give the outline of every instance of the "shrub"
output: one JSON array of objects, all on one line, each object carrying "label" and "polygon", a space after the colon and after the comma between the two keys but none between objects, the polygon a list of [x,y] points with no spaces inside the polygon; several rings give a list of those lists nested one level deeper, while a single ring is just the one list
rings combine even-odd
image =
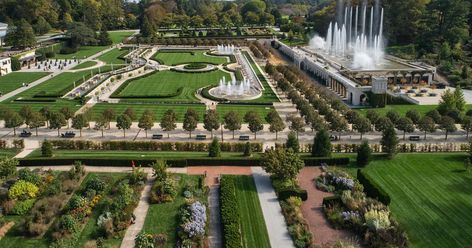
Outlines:
[{"label": "shrub", "polygon": [[51,142],[47,141],[49,140],[44,140],[41,147],[41,153],[43,157],[52,157],[52,146]]},{"label": "shrub", "polygon": [[221,148],[219,142],[217,138],[214,138],[212,142],[209,147],[209,157],[220,157],[221,155]]},{"label": "shrub", "polygon": [[104,190],[105,190],[107,184],[103,180],[96,176],[95,176],[91,178],[86,182],[86,186],[85,189],[86,191],[91,190],[91,189],[96,191],[97,192],[101,192]]},{"label": "shrub", "polygon": [[30,210],[33,206],[35,202],[35,199],[26,199],[28,200],[21,201],[17,201],[14,208],[13,209],[13,213],[19,215],[24,215],[30,211]]},{"label": "shrub", "polygon": [[5,157],[0,160],[0,178],[7,178],[16,174],[17,172],[17,167],[19,163],[18,160],[11,158]]},{"label": "shrub", "polygon": [[24,200],[34,198],[38,195],[39,191],[39,188],[35,185],[29,182],[27,182],[23,180],[18,180],[9,190],[8,195],[10,199],[15,200]]},{"label": "shrub", "polygon": [[250,144],[250,142],[246,142],[244,151],[243,156],[248,157],[250,157],[252,152],[251,142]]},{"label": "shrub", "polygon": [[128,180],[131,185],[144,184],[144,183],[146,180],[146,174],[141,168],[137,167],[133,168],[131,173],[127,175]]},{"label": "shrub", "polygon": [[30,171],[32,170],[28,168],[23,168],[18,171],[18,178],[27,182],[34,183],[32,184],[39,185],[41,182],[41,178],[38,174],[37,172]]},{"label": "shrub", "polygon": [[87,200],[81,196],[77,195],[73,195],[70,200],[68,204],[68,209],[71,210],[78,209],[83,207],[86,206],[87,202]]},{"label": "shrub", "polygon": [[135,241],[135,248],[154,248],[154,239],[152,234],[149,234],[143,231],[136,236]]},{"label": "shrub", "polygon": [[364,141],[358,149],[357,154],[357,165],[363,167],[367,165],[370,161],[371,154],[371,150],[367,141]]},{"label": "shrub", "polygon": [[365,218],[366,224],[369,228],[373,230],[377,230],[386,229],[390,227],[389,212],[387,211],[373,209],[368,211],[367,211],[364,216]]},{"label": "shrub", "polygon": [[60,227],[64,230],[72,233],[73,232],[77,229],[77,225],[76,221],[72,215],[68,214],[62,216],[59,222],[60,223]]},{"label": "shrub", "polygon": [[387,192],[376,183],[366,174],[360,169],[358,169],[357,172],[357,178],[362,185],[364,186],[364,190],[367,195],[368,196],[377,199],[386,205],[390,205],[391,199]]},{"label": "shrub", "polygon": [[171,202],[174,200],[177,193],[176,186],[176,184],[174,180],[170,178],[166,178],[165,180],[161,181],[156,181],[153,186],[152,188],[150,200],[151,200],[151,203],[158,203]]}]

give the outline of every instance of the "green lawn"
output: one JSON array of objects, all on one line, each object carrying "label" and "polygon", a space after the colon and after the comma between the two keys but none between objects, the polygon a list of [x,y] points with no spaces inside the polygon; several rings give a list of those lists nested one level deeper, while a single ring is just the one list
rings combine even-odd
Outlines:
[{"label": "green lawn", "polygon": [[463,164],[466,154],[457,153],[439,154],[426,153],[428,154],[398,154],[394,160],[383,160],[379,159],[372,162],[365,170],[378,183],[388,192],[392,199],[390,207],[401,226],[405,228],[413,247],[469,247],[472,242],[472,173],[463,172]]},{"label": "green lawn", "polygon": [[62,44],[58,44],[53,46],[53,48],[56,54],[54,58],[61,59],[71,59],[76,58],[80,59],[87,58],[108,48],[108,46],[84,46],[80,47],[78,51],[74,53],[68,54],[60,54],[59,52],[61,48]]},{"label": "green lawn", "polygon": [[243,241],[243,247],[257,247],[259,248],[270,247],[270,243],[263,215],[260,204],[256,187],[252,176],[229,176],[235,178],[236,197],[238,200],[239,213],[241,225]]},{"label": "green lawn", "polygon": [[202,117],[205,110],[205,105],[201,104],[155,104],[147,103],[141,104],[137,103],[133,104],[125,103],[119,103],[115,104],[107,103],[96,103],[90,111],[92,118],[96,120],[98,117],[105,109],[110,108],[117,114],[121,114],[129,107],[133,109],[138,117],[139,118],[145,110],[149,110],[155,113],[156,121],[159,121],[166,110],[173,109],[177,116],[177,120],[182,123],[183,117],[188,108],[194,108]]},{"label": "green lawn", "polygon": [[121,57],[125,55],[129,52],[127,49],[122,49],[114,48],[108,52],[98,57],[98,59],[106,63],[107,64],[125,64],[125,60]]},{"label": "green lawn", "polygon": [[197,51],[188,51],[172,52],[164,51],[160,51],[153,57],[157,60],[162,61],[166,65],[174,65],[191,63],[195,62],[199,62],[213,64],[223,64],[228,62],[227,57],[215,56],[210,56],[204,55],[208,51],[195,50]]},{"label": "green lawn", "polygon": [[240,116],[242,119],[246,113],[250,111],[254,111],[259,114],[260,117],[263,123],[267,123],[266,122],[265,118],[269,112],[273,109],[273,107],[269,105],[250,105],[224,104],[219,104],[216,109],[219,114],[221,119],[223,119],[224,115],[228,112],[233,111],[237,112]]},{"label": "green lawn", "polygon": [[0,149],[0,157],[13,157],[18,153],[21,151],[14,149]]},{"label": "green lawn", "polygon": [[[357,111],[361,111],[360,112],[365,114],[369,109],[372,109],[376,111],[382,115],[385,115],[388,111],[392,110],[396,111],[401,115],[405,115],[407,111],[414,109],[418,111],[419,113],[424,114],[431,110],[435,109],[438,105],[421,105],[406,104],[402,105],[388,105],[384,108],[373,108],[357,109]],[[472,109],[472,105],[466,105],[466,110]]]},{"label": "green lawn", "polygon": [[33,82],[49,74],[48,72],[13,72],[3,76],[0,76],[0,91],[2,94],[6,94],[18,88],[22,87],[23,82],[24,83],[28,84]]},{"label": "green lawn", "polygon": [[42,108],[47,106],[48,107],[53,111],[57,111],[61,109],[63,107],[68,107],[74,111],[74,112],[78,110],[81,106],[79,102],[74,100],[67,100],[59,99],[54,102],[5,102],[0,103],[0,109],[9,109],[18,112],[22,107],[27,105],[31,106],[33,110],[38,111]]},{"label": "green lawn", "polygon": [[263,75],[263,74],[256,65],[256,62],[249,56],[248,52],[244,51],[243,53],[251,65],[256,74],[264,88],[264,90],[261,97],[257,99],[248,101],[249,102],[261,102],[266,103],[279,102],[279,100],[267,81]]},{"label": "green lawn", "polygon": [[[188,184],[198,185],[198,180],[199,176],[191,176],[183,174],[175,174],[174,176],[178,183],[177,196],[173,202],[158,204],[151,204],[148,210],[143,229],[143,231],[154,234],[165,233],[167,236],[167,241],[164,247],[170,248],[175,247],[177,238],[178,216],[180,207],[184,204],[186,199],[183,196],[184,187]],[[200,199],[201,201],[206,202],[206,199]]]},{"label": "green lawn", "polygon": [[98,63],[94,61],[87,61],[82,63],[81,63],[72,68],[72,70],[75,70],[87,68],[94,66]]},{"label": "green lawn", "polygon": [[[166,101],[173,102],[171,101],[186,102],[196,102],[200,101],[194,96],[197,89],[214,84],[218,84],[219,80],[223,78],[223,77],[230,78],[229,73],[218,70],[216,71],[201,73],[189,73],[170,71],[163,71],[157,72],[145,77],[135,80],[130,80],[126,86],[119,92],[117,97],[159,97],[160,95],[159,101]],[[182,92],[178,95],[174,97],[162,97],[163,95],[176,94],[181,87],[183,87]]]},{"label": "green lawn", "polygon": [[124,40],[130,36],[134,34],[134,31],[118,31],[114,32],[108,32],[113,42],[113,44],[117,44],[122,42]]},{"label": "green lawn", "polygon": [[[208,152],[171,152],[167,151],[163,152],[141,151],[105,151],[83,150],[54,150],[53,154],[55,158],[70,158],[83,159],[90,158],[113,159],[158,159],[160,158],[167,159],[200,158],[208,158]],[[221,152],[221,158],[225,158],[232,159],[230,158],[238,159],[245,158],[242,153],[234,152]],[[27,156],[27,158],[37,158],[41,157],[41,149],[37,149]],[[254,156],[258,157],[257,153],[252,155]],[[162,132],[155,132],[158,133],[164,133]]]}]

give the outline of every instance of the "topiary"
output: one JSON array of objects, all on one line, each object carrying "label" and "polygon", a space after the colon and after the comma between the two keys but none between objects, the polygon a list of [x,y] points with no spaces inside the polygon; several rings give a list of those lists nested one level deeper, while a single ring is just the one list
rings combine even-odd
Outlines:
[{"label": "topiary", "polygon": [[212,142],[209,147],[209,157],[220,157],[221,155],[221,148],[219,142],[217,138],[214,138]]},{"label": "topiary", "polygon": [[41,147],[41,153],[43,157],[52,157],[53,153],[52,151],[53,147],[52,148],[52,143],[47,140],[44,140]]}]

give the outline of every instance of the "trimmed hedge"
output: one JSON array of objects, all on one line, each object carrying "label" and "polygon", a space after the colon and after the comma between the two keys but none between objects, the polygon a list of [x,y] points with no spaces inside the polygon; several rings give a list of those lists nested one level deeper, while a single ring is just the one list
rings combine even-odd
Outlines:
[{"label": "trimmed hedge", "polygon": [[304,162],[305,162],[305,166],[319,166],[323,163],[324,163],[331,166],[334,165],[339,165],[339,166],[343,165],[347,165],[350,163],[350,159],[346,157],[334,158],[322,158],[310,157],[308,158],[303,158]]},{"label": "trimmed hedge", "polygon": [[332,195],[334,196],[330,196],[323,198],[323,200],[322,205],[326,207],[332,207],[336,205],[341,205],[342,203],[341,199],[339,195]]},{"label": "trimmed hedge", "polygon": [[364,186],[364,191],[369,197],[374,198],[378,200],[386,205],[390,205],[391,199],[387,192],[379,185],[372,180],[369,175],[365,174],[362,170],[363,169],[358,169],[357,172],[357,178],[360,183]]},{"label": "trimmed hedge", "polygon": [[198,62],[199,63],[190,63],[184,66],[184,69],[191,70],[196,70],[203,69],[207,67],[207,64],[206,63],[202,63]]},{"label": "trimmed hedge", "polygon": [[218,66],[213,68],[209,70],[197,71],[187,71],[181,70],[174,68],[172,68],[169,70],[175,72],[180,73],[188,73],[192,74],[205,73],[211,72],[219,70]]},{"label": "trimmed hedge", "polygon": [[214,85],[211,85],[206,87],[201,90],[201,94],[203,97],[208,99],[211,100],[219,102],[223,102],[228,101],[227,99],[223,98],[216,97],[210,94],[209,91],[211,89],[218,86]]},{"label": "trimmed hedge", "polygon": [[238,204],[236,196],[236,189],[234,183],[234,178],[226,176],[222,176],[220,183],[220,206],[222,227],[223,231],[224,247],[231,248],[242,248],[242,239],[241,226],[238,214],[239,212],[238,208]]},{"label": "trimmed hedge", "polygon": [[[104,141],[100,142],[88,140],[51,140],[51,142],[56,149],[63,150],[123,150],[146,151],[185,151],[208,152],[209,143],[195,142],[167,142],[145,141]],[[244,152],[245,148],[245,143],[229,142],[220,143],[222,153],[223,152]],[[254,152],[263,152],[263,147],[262,143],[251,143]]]},{"label": "trimmed hedge", "polygon": [[151,99],[158,98],[167,98],[179,96],[181,94],[182,94],[184,87],[179,87],[176,92],[167,94],[146,95],[136,95],[118,96],[109,97],[111,98],[115,98],[128,99],[141,98],[139,99],[148,98],[153,98]]},{"label": "trimmed hedge", "polygon": [[307,191],[303,189],[287,189],[278,192],[278,199],[281,201],[285,200],[291,197],[297,197],[301,198],[302,201],[306,201],[308,198]]}]

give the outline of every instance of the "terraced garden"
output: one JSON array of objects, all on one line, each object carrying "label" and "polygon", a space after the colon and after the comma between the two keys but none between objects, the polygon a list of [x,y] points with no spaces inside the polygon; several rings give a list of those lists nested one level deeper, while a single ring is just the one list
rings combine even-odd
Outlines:
[{"label": "terraced garden", "polygon": [[438,154],[428,153],[426,154],[398,154],[394,160],[386,160],[378,159],[371,162],[365,171],[388,192],[392,200],[390,207],[396,218],[407,231],[412,247],[469,247],[472,241],[472,188],[472,174],[463,171],[466,154],[458,153]]},{"label": "terraced garden", "polygon": [[194,96],[197,90],[206,86],[218,83],[223,77],[230,78],[229,74],[219,70],[215,71],[202,73],[189,73],[170,71],[160,71],[138,79],[128,81],[119,89],[113,93],[114,96],[120,98],[160,98],[157,100],[168,102],[196,102],[200,101]]},{"label": "terraced garden", "polygon": [[153,56],[157,61],[161,62],[166,65],[175,65],[200,62],[201,63],[216,64],[214,65],[221,64],[228,62],[227,57],[215,56],[209,56],[204,54],[208,51],[202,50],[198,50],[192,51],[186,50],[174,51],[164,50],[160,51]]},{"label": "terraced garden", "polygon": [[49,74],[48,72],[13,72],[6,75],[0,77],[0,91],[2,94],[6,94],[18,88],[22,87],[22,83],[28,84],[33,82]]}]

